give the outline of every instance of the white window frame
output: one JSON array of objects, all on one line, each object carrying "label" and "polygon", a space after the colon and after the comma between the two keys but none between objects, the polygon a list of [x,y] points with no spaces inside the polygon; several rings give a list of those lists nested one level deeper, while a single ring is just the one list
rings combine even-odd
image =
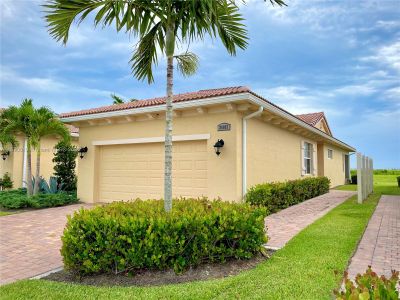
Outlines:
[{"label": "white window frame", "polygon": [[327,158],[329,159],[333,159],[333,149],[329,149],[328,147],[327,152]]},{"label": "white window frame", "polygon": [[[304,141],[304,147],[303,158],[302,158],[304,162],[304,175],[312,175],[313,173],[313,144],[307,141]],[[309,161],[309,170],[307,170],[307,161]],[[307,154],[307,144],[309,148]]]}]

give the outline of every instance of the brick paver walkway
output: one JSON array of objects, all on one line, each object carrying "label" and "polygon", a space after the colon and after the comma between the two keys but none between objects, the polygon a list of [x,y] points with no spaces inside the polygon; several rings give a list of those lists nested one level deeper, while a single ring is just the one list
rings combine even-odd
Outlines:
[{"label": "brick paver walkway", "polygon": [[352,191],[348,191],[330,190],[330,192],[290,207],[279,212],[266,217],[265,222],[269,239],[266,246],[272,248],[278,249],[283,247],[289,240],[310,224],[324,215],[332,209],[356,193]]},{"label": "brick paver walkway", "polygon": [[29,278],[36,275],[41,274],[62,266],[62,260],[59,252],[61,245],[60,237],[66,223],[66,215],[70,214],[82,206],[89,207],[89,205],[76,204],[62,207],[50,208],[0,217],[0,284],[9,283],[20,279]]},{"label": "brick paver walkway", "polygon": [[354,255],[351,260],[348,270],[350,278],[354,278],[358,273],[364,273],[368,266],[371,265],[374,271],[380,275],[391,275],[391,269],[400,270],[400,196],[388,196],[384,195],[381,198],[362,238]]}]

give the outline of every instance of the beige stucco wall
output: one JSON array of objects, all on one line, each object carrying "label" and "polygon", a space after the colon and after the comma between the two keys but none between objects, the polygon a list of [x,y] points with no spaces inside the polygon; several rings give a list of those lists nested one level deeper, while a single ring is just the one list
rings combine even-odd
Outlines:
[{"label": "beige stucco wall", "polygon": [[[12,151],[10,150],[11,154],[4,162],[1,158],[0,167],[0,174],[1,178],[6,172],[10,174],[14,184],[14,188],[18,188],[22,187],[23,175],[24,137],[17,137],[19,145]],[[48,180],[50,176],[53,176],[54,171],[53,169],[54,165],[52,161],[54,156],[53,151],[54,146],[58,143],[59,139],[55,137],[44,137],[41,142],[41,152],[40,175]],[[32,175],[35,176],[36,166],[36,150],[32,148]],[[78,139],[73,137],[72,144],[78,146]]]},{"label": "beige stucco wall", "polygon": [[[238,128],[241,124],[239,115],[236,111],[228,112],[197,114],[199,113],[189,111],[174,119],[173,130],[173,135],[210,134],[210,139],[207,140],[208,192],[206,196],[212,199],[219,197],[229,201],[236,201],[240,200],[240,168],[237,167],[240,146],[238,143]],[[94,202],[98,201],[98,178],[99,164],[101,164],[99,152],[102,146],[93,146],[93,141],[100,141],[122,139],[160,137],[164,136],[165,119],[160,118],[153,120],[137,120],[129,123],[100,125],[96,126],[80,127],[80,146],[88,146],[88,152],[82,160],[80,160],[78,175],[78,196],[82,201],[89,202]],[[216,156],[213,146],[217,139],[223,139],[225,143],[220,156]],[[227,122],[231,124],[231,131],[217,131],[217,125],[223,122]]]},{"label": "beige stucco wall", "polygon": [[[307,141],[311,143],[316,147],[316,142],[293,133],[285,129],[280,128],[269,123],[264,122],[257,119],[249,119],[247,127],[247,189],[253,185],[259,183],[277,181],[282,181],[305,177],[301,175],[302,163],[302,153],[301,149],[302,141]],[[313,175],[304,175],[308,177]],[[314,166],[317,168],[317,164]]]},{"label": "beige stucco wall", "polygon": [[[343,155],[348,153],[340,148],[333,145],[328,144],[324,144],[324,175],[328,177],[331,181],[331,188],[336,186],[345,184],[345,180],[344,161]],[[333,155],[332,159],[328,159],[328,149],[333,149]]]}]

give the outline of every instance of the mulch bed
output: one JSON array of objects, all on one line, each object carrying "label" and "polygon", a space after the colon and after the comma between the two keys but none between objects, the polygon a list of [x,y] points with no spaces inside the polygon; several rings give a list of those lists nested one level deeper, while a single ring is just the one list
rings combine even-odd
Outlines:
[{"label": "mulch bed", "polygon": [[195,268],[191,268],[182,274],[176,275],[173,270],[167,270],[163,271],[155,270],[138,270],[134,275],[124,274],[103,274],[86,276],[79,278],[72,274],[63,270],[58,272],[53,273],[40,279],[69,283],[98,286],[158,286],[163,285],[189,282],[203,280],[222,278],[236,275],[242,271],[251,269],[255,267],[260,263],[266,260],[269,256],[273,254],[273,250],[267,250],[268,255],[267,257],[260,254],[248,260],[230,260],[225,263],[212,263],[203,264]]}]

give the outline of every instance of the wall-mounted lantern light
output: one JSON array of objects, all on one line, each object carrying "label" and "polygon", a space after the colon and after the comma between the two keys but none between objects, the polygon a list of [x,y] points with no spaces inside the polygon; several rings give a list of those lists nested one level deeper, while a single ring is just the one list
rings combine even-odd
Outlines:
[{"label": "wall-mounted lantern light", "polygon": [[82,159],[87,152],[88,152],[88,148],[86,147],[81,147],[78,151],[80,158]]},{"label": "wall-mounted lantern light", "polygon": [[1,155],[3,160],[7,160],[5,159],[10,155],[10,151],[2,151]]},{"label": "wall-mounted lantern light", "polygon": [[222,139],[218,139],[216,143],[214,145],[215,153],[219,156],[221,152],[220,153],[220,149],[224,146],[224,141]]}]

